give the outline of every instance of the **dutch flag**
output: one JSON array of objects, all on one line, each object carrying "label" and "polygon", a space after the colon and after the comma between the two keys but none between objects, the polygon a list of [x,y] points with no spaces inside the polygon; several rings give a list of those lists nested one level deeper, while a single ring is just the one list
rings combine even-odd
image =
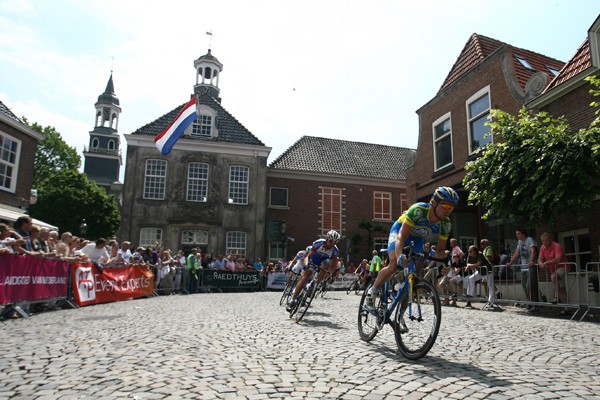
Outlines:
[{"label": "dutch flag", "polygon": [[196,110],[196,96],[193,96],[189,102],[184,106],[175,119],[165,130],[155,137],[154,141],[157,148],[161,153],[163,155],[168,155],[175,143],[183,134],[185,130],[197,117]]}]

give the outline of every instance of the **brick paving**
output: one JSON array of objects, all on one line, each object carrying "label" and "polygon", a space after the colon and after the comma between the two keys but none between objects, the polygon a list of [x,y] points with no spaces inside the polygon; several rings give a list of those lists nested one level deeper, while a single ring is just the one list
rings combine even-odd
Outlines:
[{"label": "brick paving", "polygon": [[574,322],[553,317],[555,308],[535,316],[528,315],[520,309],[510,308],[503,313],[444,307],[442,325],[437,342],[425,358],[413,363],[397,354],[392,330],[387,326],[370,344],[359,340],[356,324],[359,296],[335,292],[315,301],[302,321],[297,325],[278,304],[280,292],[259,292],[166,296],[41,313],[28,319],[11,320],[0,322],[0,399],[136,399],[388,399],[600,399],[600,330],[596,321]]}]

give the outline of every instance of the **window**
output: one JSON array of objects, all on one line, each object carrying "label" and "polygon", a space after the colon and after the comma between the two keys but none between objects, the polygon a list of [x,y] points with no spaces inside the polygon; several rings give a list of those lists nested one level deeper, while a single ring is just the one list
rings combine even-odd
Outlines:
[{"label": "window", "polygon": [[475,237],[460,236],[458,242],[459,240],[459,246],[465,255],[466,256],[467,255],[469,246],[473,245],[477,245],[477,238]]},{"label": "window", "polygon": [[565,232],[559,234],[559,243],[561,243],[568,261],[577,264],[578,270],[584,270],[587,263],[592,261],[591,248],[591,243],[589,231],[588,229],[582,229],[580,230]]},{"label": "window", "polygon": [[516,59],[520,62],[522,66],[528,70],[532,71],[536,71],[526,59],[519,56],[515,56]]},{"label": "window", "polygon": [[0,133],[0,189],[4,189],[13,192],[16,190],[17,177],[18,173],[18,167],[21,145],[21,141],[15,139],[1,132]]},{"label": "window", "polygon": [[226,254],[229,255],[246,256],[246,232],[232,231],[227,233],[226,242]]},{"label": "window", "polygon": [[558,75],[560,71],[552,67],[547,66],[548,70],[555,76],[557,76]]},{"label": "window", "polygon": [[208,231],[204,230],[182,230],[181,235],[181,243],[185,245],[187,244],[190,245],[200,244],[207,245],[208,243]]},{"label": "window", "polygon": [[434,172],[446,166],[450,165],[453,161],[452,156],[452,137],[450,112],[433,123],[433,135],[434,167]]},{"label": "window", "polygon": [[114,140],[109,140],[108,145],[108,149],[110,150],[114,150],[115,148],[115,144]]},{"label": "window", "polygon": [[213,120],[212,116],[206,115],[200,115],[198,119],[193,123],[192,128],[192,136],[196,136],[211,137],[212,121]]},{"label": "window", "polygon": [[269,207],[277,207],[288,208],[288,188],[270,187]]},{"label": "window", "polygon": [[151,159],[146,161],[144,188],[144,193],[143,198],[146,199],[163,200],[165,197],[166,178],[167,162],[164,160]]},{"label": "window", "polygon": [[207,202],[208,180],[208,171],[209,169],[208,164],[195,162],[193,162],[188,164],[187,189],[187,194],[186,201]]},{"label": "window", "polygon": [[401,197],[400,195],[401,201],[401,208],[400,213],[403,213],[404,211],[408,210],[409,206],[407,201],[407,197],[406,193],[401,193]]},{"label": "window", "polygon": [[389,192],[382,192],[374,191],[374,214],[373,218],[376,220],[384,220],[388,221],[392,219],[391,206],[392,194]]},{"label": "window", "polygon": [[269,242],[269,253],[268,257],[270,261],[277,261],[283,258],[284,258],[284,247],[281,241],[277,242]]},{"label": "window", "polygon": [[98,138],[93,138],[92,141],[91,147],[94,148],[98,148],[99,146],[99,142]]},{"label": "window", "polygon": [[489,91],[489,87],[487,87],[482,90],[470,98],[467,102],[468,127],[469,135],[469,154],[473,153],[478,149],[491,142],[491,135],[487,135],[490,131],[490,127],[486,124],[490,109]]},{"label": "window", "polygon": [[321,194],[321,204],[322,218],[321,225],[322,235],[326,235],[329,230],[335,230],[341,234],[342,230],[342,189],[323,187]]},{"label": "window", "polygon": [[139,246],[145,247],[149,246],[156,247],[156,241],[160,245],[162,242],[162,229],[149,227],[147,228],[141,228],[140,235]]},{"label": "window", "polygon": [[230,166],[229,183],[229,189],[228,204],[248,204],[249,169],[248,167],[240,166]]},{"label": "window", "polygon": [[[388,238],[374,238],[373,241],[374,241],[373,250],[381,251],[383,249],[387,249],[388,245]],[[383,259],[383,255],[379,255],[382,257]]]}]

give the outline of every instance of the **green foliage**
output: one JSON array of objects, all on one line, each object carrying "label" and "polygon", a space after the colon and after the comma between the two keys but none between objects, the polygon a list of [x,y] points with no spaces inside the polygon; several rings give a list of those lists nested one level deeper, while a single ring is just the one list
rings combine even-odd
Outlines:
[{"label": "green foliage", "polygon": [[468,204],[480,204],[486,211],[482,218],[511,219],[522,224],[533,226],[553,222],[557,216],[566,214],[571,215],[579,214],[591,207],[593,199],[600,193],[600,187],[597,180],[600,175],[600,130],[594,123],[588,128],[573,133],[564,118],[554,118],[544,112],[534,114],[522,108],[517,117],[499,110],[492,110],[489,124],[495,141],[480,149],[477,159],[466,164],[466,174],[462,184],[470,190]]},{"label": "green foliage", "polygon": [[79,226],[84,218],[88,226],[86,238],[95,239],[99,237],[109,238],[115,234],[119,226],[120,217],[116,200],[113,195],[107,195],[103,189],[88,179],[86,175],[77,171],[67,169],[53,173],[38,189],[38,202],[31,206],[30,214],[34,217],[52,224],[58,226],[61,232],[68,231],[79,236]]},{"label": "green foliage", "polygon": [[76,171],[81,165],[81,158],[74,147],[70,147],[62,138],[60,133],[54,127],[48,126],[44,128],[37,123],[29,124],[27,119],[23,118],[25,123],[32,129],[39,132],[46,138],[38,143],[34,165],[34,186],[40,185],[43,181],[48,179],[54,173],[66,169]]}]

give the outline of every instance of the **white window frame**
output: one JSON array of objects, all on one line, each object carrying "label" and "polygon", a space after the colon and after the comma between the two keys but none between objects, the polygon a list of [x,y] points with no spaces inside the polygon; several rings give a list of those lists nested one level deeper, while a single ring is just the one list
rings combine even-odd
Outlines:
[{"label": "white window frame", "polygon": [[[166,193],[166,181],[167,171],[168,165],[166,160],[156,159],[147,159],[145,165],[144,183],[143,198],[150,200],[164,200]],[[164,165],[164,175],[156,174],[149,174],[148,168],[150,163],[154,163]],[[154,194],[151,197],[150,194]]]},{"label": "white window frame", "polygon": [[[195,202],[207,202],[208,192],[208,182],[209,178],[210,168],[209,164],[200,162],[189,162],[187,170],[187,178],[186,201]],[[202,175],[198,176],[191,176],[191,171],[192,166],[204,166],[206,173],[204,178]]]},{"label": "white window frame", "polygon": [[477,238],[475,237],[464,236],[460,236],[458,240],[460,249],[462,250],[465,255],[465,258],[468,254],[468,250],[469,246],[473,245],[477,246]]},{"label": "white window frame", "polygon": [[[478,149],[484,147],[486,144],[494,142],[492,136],[486,137],[487,133],[482,136],[483,142],[477,148],[473,148],[473,135],[474,133],[472,128],[473,124],[483,118],[487,119],[490,113],[492,101],[491,99],[490,86],[488,85],[477,92],[468,99],[465,103],[466,108],[468,143],[469,155],[473,154]],[[488,101],[488,107],[486,110],[474,115],[470,115],[470,106],[487,95]]]},{"label": "white window frame", "polygon": [[[377,221],[390,221],[392,218],[392,192],[377,191],[373,191],[373,219]],[[382,212],[378,215],[376,211],[376,203],[380,203]],[[387,200],[388,205],[387,210],[384,206]]]},{"label": "white window frame", "polygon": [[[343,203],[344,191],[342,188],[330,187],[321,187],[321,200],[320,198],[321,206],[321,232],[324,237],[329,230],[334,230],[341,234],[342,234],[343,218],[343,209],[344,201]],[[325,191],[331,191],[330,195],[333,197],[335,194],[336,199],[339,198],[339,208],[334,209],[333,205],[326,208],[325,202]],[[325,225],[325,213],[335,214],[339,214],[339,226],[334,226],[333,223],[334,218],[330,218],[332,222],[331,225]]]},{"label": "white window frame", "polygon": [[271,261],[275,261],[275,262],[283,258],[284,256],[284,248],[285,250],[283,243],[280,241],[275,241],[273,242],[269,242],[269,252],[268,259]]},{"label": "white window frame", "polygon": [[150,246],[151,247],[156,247],[156,241],[160,245],[162,242],[162,229],[153,227],[145,227],[140,229],[140,233],[139,246],[146,247]]},{"label": "white window frame", "polygon": [[[22,145],[21,140],[17,139],[12,136],[0,131],[0,135],[3,139],[0,148],[0,165],[2,169],[2,175],[0,175],[0,189],[8,192],[15,193],[16,189],[19,172],[19,168]],[[10,161],[9,153],[13,153],[10,149],[6,148],[5,147],[6,140],[17,144],[14,152],[14,162]],[[7,180],[11,182],[8,185],[6,182]],[[6,172],[10,169],[10,173]]]},{"label": "white window frame", "polygon": [[243,205],[248,205],[249,191],[250,168],[242,165],[231,165],[229,169],[229,179],[228,200],[228,204]]},{"label": "white window frame", "polygon": [[[448,112],[436,120],[432,125],[433,151],[434,172],[444,168],[453,163],[453,152],[452,129],[452,123],[451,112]],[[443,165],[438,165],[438,157],[437,144],[443,142],[449,139],[450,147],[449,149],[450,153],[450,161]],[[447,133],[445,133],[440,137],[436,139],[436,128],[447,121],[449,121],[450,129]]]},{"label": "white window frame", "polygon": [[[586,235],[590,236],[590,232],[588,228],[581,229],[562,232],[558,234],[558,241],[564,249],[566,257],[571,260],[574,258],[576,264],[580,270],[584,270],[586,265],[581,265],[580,259],[580,255],[589,255],[591,259],[592,250],[590,246],[590,251],[580,251],[579,246],[579,242],[578,237]],[[567,247],[565,244],[565,239],[569,237],[574,237],[574,241],[575,251],[567,253]]]},{"label": "white window frame", "polygon": [[190,134],[191,137],[218,137],[218,132],[216,126],[217,112],[211,108],[205,105],[198,105],[197,110],[197,118],[193,121]]},{"label": "white window frame", "polygon": [[226,234],[226,255],[242,256],[246,256],[247,242],[247,236],[246,232],[240,231],[228,231]]}]

